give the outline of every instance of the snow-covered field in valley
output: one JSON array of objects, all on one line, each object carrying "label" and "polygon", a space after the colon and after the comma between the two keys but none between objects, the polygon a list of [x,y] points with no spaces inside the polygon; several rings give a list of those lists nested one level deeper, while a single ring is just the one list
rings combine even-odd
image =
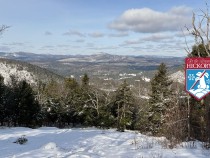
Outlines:
[{"label": "snow-covered field in valley", "polygon": [[[169,149],[165,147],[166,141],[164,138],[160,138],[150,137],[131,131],[122,132],[118,132],[114,129],[108,130],[103,130],[92,128],[76,129],[59,129],[55,128],[43,127],[38,129],[34,129],[24,128],[19,127],[17,128],[0,128],[0,158],[104,158],[172,158],[210,158],[210,151],[203,149],[200,142],[195,142],[195,144],[191,142],[186,142],[174,149]],[[22,145],[14,143],[17,139],[24,135],[28,139],[27,143]]]}]

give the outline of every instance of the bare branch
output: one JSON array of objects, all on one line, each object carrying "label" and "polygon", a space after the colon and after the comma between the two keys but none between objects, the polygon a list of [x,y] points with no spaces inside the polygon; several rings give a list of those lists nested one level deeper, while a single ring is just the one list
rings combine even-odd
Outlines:
[{"label": "bare branch", "polygon": [[[202,31],[202,27],[201,29],[202,25],[202,21],[200,21],[198,25],[199,25],[198,28],[196,27],[195,22],[196,18],[195,20],[195,13],[193,12],[192,22],[193,32],[192,30],[192,35],[196,36],[195,37],[196,44],[197,42],[197,38],[200,38],[201,42],[204,47],[205,51],[209,57],[210,55],[210,54],[207,48],[206,49],[206,45],[201,33]],[[200,53],[198,49],[198,55],[200,58]]]},{"label": "bare branch", "polygon": [[9,28],[10,26],[3,25],[1,26],[0,27],[0,34],[2,34],[5,30]]},{"label": "bare branch", "polygon": [[[181,28],[183,36],[184,36],[185,40],[185,44],[187,48],[185,48],[185,49],[189,56],[190,53],[190,50],[188,44],[187,43],[186,36],[182,28]],[[189,30],[188,27],[187,29]]]}]

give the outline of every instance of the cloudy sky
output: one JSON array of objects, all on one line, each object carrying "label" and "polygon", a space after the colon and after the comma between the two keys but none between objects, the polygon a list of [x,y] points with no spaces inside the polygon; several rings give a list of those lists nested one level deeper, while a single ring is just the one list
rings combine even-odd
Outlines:
[{"label": "cloudy sky", "polygon": [[[133,55],[155,55],[178,56],[186,56],[184,38],[181,30],[185,25],[190,26],[192,17],[192,11],[199,12],[199,9],[205,9],[205,1],[199,0],[0,0],[0,24],[12,26],[0,37],[0,51],[9,52],[14,52],[21,51],[34,53],[65,54],[93,54],[103,52],[112,54]],[[193,40],[187,36],[190,45]]]}]

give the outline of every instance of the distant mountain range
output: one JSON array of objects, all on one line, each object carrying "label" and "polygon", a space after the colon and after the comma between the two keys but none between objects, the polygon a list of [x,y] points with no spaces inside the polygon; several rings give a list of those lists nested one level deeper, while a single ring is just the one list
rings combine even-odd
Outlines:
[{"label": "distant mountain range", "polygon": [[63,76],[69,76],[73,75],[77,77],[82,76],[85,72],[92,76],[98,76],[109,75],[113,77],[117,76],[121,73],[134,73],[154,71],[161,62],[164,62],[168,66],[170,70],[175,72],[176,70],[181,68],[184,63],[184,57],[177,57],[155,56],[133,56],[113,55],[105,53],[101,53],[90,55],[63,55],[41,54],[36,54],[32,53],[20,52],[10,53],[0,52],[0,58],[12,59],[16,60],[25,61],[30,63],[52,71],[53,72]]}]

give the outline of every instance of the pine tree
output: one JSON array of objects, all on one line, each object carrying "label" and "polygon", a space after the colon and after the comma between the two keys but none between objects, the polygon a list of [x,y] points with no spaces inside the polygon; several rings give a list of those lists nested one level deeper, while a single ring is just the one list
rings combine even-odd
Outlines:
[{"label": "pine tree", "polygon": [[83,78],[82,76],[82,81],[80,89],[80,97],[78,101],[79,103],[78,113],[80,118],[81,123],[85,123],[87,125],[89,124],[91,119],[90,120],[89,112],[91,111],[87,110],[89,106],[90,102],[89,101],[89,95],[91,90],[89,89],[91,89],[89,83],[89,78],[87,74],[84,74]]},{"label": "pine tree", "polygon": [[0,73],[0,104],[2,100],[2,96],[4,91],[5,84],[4,86],[4,79],[1,75]]},{"label": "pine tree", "polygon": [[167,69],[165,64],[163,63],[161,63],[159,67],[157,72],[151,81],[151,92],[149,102],[149,107],[150,105],[149,112],[149,116],[148,118],[150,122],[150,129],[153,134],[156,134],[161,131],[161,127],[164,122],[164,117],[165,111],[170,102],[170,97],[172,94],[172,90],[171,92],[170,86],[172,83],[169,78],[167,73]]},{"label": "pine tree", "polygon": [[46,117],[48,125],[53,126],[61,126],[62,122],[62,117],[64,110],[63,112],[63,107],[60,102],[60,100],[54,98],[50,98],[46,101],[48,102],[46,103],[44,108],[46,115]]},{"label": "pine tree", "polygon": [[6,107],[4,103],[4,98],[5,88],[6,88],[4,84],[4,79],[0,74],[0,122],[2,126],[4,121],[4,120],[6,116]]},{"label": "pine tree", "polygon": [[[197,44],[199,45],[194,45],[192,48],[192,50],[190,54],[187,55],[190,57],[200,57],[198,56],[203,57],[208,57],[208,55],[206,51],[203,44]],[[205,47],[208,47],[207,44]],[[209,49],[208,51],[210,51]]]},{"label": "pine tree", "polygon": [[79,85],[75,78],[68,78],[66,79],[65,80],[66,93],[65,104],[65,113],[64,118],[65,116],[65,120],[68,124],[72,123],[74,127],[75,122],[76,123],[78,123],[80,117],[78,113],[80,104],[80,95],[81,93]]},{"label": "pine tree", "polygon": [[7,99],[6,103],[8,111],[9,121],[10,119],[13,123],[15,127],[17,125],[22,126],[33,127],[34,125],[35,127],[38,122],[38,117],[40,113],[40,106],[35,98],[34,92],[33,91],[31,87],[25,80],[18,82],[16,78],[14,77],[13,76],[12,81],[7,94]]},{"label": "pine tree", "polygon": [[135,105],[135,100],[131,90],[130,90],[129,86],[126,81],[124,81],[117,90],[116,93],[114,100],[114,104],[111,109],[113,116],[115,116],[117,124],[117,130],[119,131],[123,131],[127,128],[131,128],[131,127],[133,120]]},{"label": "pine tree", "polygon": [[6,94],[6,100],[5,104],[7,105],[8,119],[8,124],[12,124],[13,126],[17,126],[18,122],[18,117],[20,109],[19,108],[19,98],[18,100],[20,92],[21,91],[19,91],[17,78],[14,76],[10,76],[11,80],[10,85],[9,83],[8,88]]},{"label": "pine tree", "polygon": [[46,98],[50,98],[59,99],[61,97],[60,90],[62,86],[61,87],[61,83],[56,82],[55,80],[52,80],[45,86],[44,91],[46,92],[44,92],[46,96]]},{"label": "pine tree", "polygon": [[39,104],[37,100],[35,98],[34,93],[30,85],[24,80],[18,83],[18,95],[17,93],[15,94],[19,97],[17,98],[19,102],[18,103],[19,112],[18,117],[18,121],[19,125],[23,125],[29,127],[33,127],[37,122],[38,121],[37,118],[39,114],[41,109]]},{"label": "pine tree", "polygon": [[87,74],[85,73],[82,79],[82,87],[85,87],[89,86],[89,78]]},{"label": "pine tree", "polygon": [[66,78],[65,81],[65,87],[69,90],[73,90],[78,89],[79,85],[75,78]]}]

